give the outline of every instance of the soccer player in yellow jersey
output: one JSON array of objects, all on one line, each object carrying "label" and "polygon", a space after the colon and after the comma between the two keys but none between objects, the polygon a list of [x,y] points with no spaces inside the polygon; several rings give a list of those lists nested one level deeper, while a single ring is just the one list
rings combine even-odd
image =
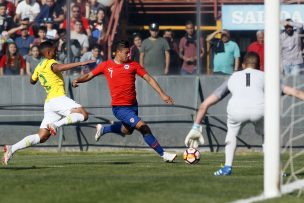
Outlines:
[{"label": "soccer player in yellow jersey", "polygon": [[13,154],[18,150],[26,148],[40,143],[44,143],[51,135],[56,135],[56,128],[57,128],[63,125],[84,121],[88,119],[88,114],[82,106],[66,96],[64,85],[64,80],[61,72],[80,66],[95,62],[95,60],[92,60],[84,62],[79,62],[67,64],[59,64],[55,59],[55,48],[51,42],[42,42],[39,48],[44,58],[37,66],[29,81],[34,85],[39,80],[41,84],[47,92],[47,97],[44,106],[44,117],[39,130],[38,134],[29,135],[13,145],[5,145],[4,148],[3,164],[7,165]]}]

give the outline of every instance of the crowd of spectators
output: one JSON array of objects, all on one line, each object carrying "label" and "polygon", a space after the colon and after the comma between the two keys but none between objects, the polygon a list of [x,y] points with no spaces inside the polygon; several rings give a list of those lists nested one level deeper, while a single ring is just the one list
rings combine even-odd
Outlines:
[{"label": "crowd of spectators", "polygon": [[[177,41],[173,37],[172,30],[163,30],[163,37],[159,36],[158,24],[152,23],[149,30],[150,37],[143,40],[138,33],[134,33],[133,40],[134,45],[131,49],[131,59],[138,61],[150,72],[155,75],[168,74],[173,74],[188,75],[197,74],[197,62],[198,58],[196,52],[198,41],[195,35],[195,26],[191,21],[187,21],[185,25],[185,35]],[[302,41],[303,23],[293,22],[290,18],[281,22],[283,29],[281,33],[281,37],[280,41],[281,45],[281,67],[277,67],[284,76],[304,74],[303,45]],[[223,30],[217,30],[207,36],[205,40],[211,46],[210,52],[212,63],[212,70],[213,74],[226,75],[230,75],[234,72],[242,69],[240,61],[241,55],[239,44],[231,39],[229,30]],[[246,51],[257,53],[260,59],[259,69],[264,72],[264,32],[260,30],[256,32],[256,40],[247,46]],[[201,48],[199,58],[200,61],[206,54],[204,41],[203,37],[199,37],[199,42]],[[198,73],[202,73],[201,69]]]},{"label": "crowd of spectators", "polygon": [[[31,75],[36,65],[40,62],[39,47],[40,43],[50,40],[56,44],[57,50],[57,59],[62,63],[68,62],[68,51],[73,62],[96,59],[96,63],[74,70],[71,74],[87,73],[106,58],[105,47],[105,36],[111,5],[105,5],[99,0],[72,0],[70,15],[70,25],[67,24],[67,13],[66,0],[23,0],[19,1],[9,0],[0,0],[0,75]],[[152,75],[191,75],[203,72],[197,68],[197,61],[206,56],[206,42],[211,48],[209,53],[212,57],[212,70],[213,74],[229,75],[236,71],[241,69],[240,59],[241,55],[239,45],[231,39],[229,30],[216,30],[205,38],[196,36],[195,24],[188,20],[185,24],[184,36],[176,41],[172,30],[168,29],[160,33],[159,26],[156,22],[149,25],[149,37],[144,40],[139,32],[133,34],[132,38],[133,42],[130,52],[130,59],[138,62]],[[281,35],[281,54],[282,74],[289,75],[296,75],[303,72],[304,64],[302,55],[301,38],[300,34],[303,29],[303,24],[294,22],[290,18],[282,22],[284,29]],[[257,40],[247,47],[247,51],[256,52],[260,58],[260,70],[264,71],[264,32],[259,30],[256,34]],[[66,27],[70,26],[71,35],[67,36]],[[67,37],[71,38],[70,48],[67,47]],[[197,45],[201,47],[199,56],[197,56]]]},{"label": "crowd of spectators", "polygon": [[[57,48],[57,56],[59,61],[63,63],[67,62],[67,51],[66,40],[68,36],[66,31],[67,25],[67,9],[66,0],[23,0],[19,1],[9,0],[0,0],[0,75],[31,75],[35,66],[39,63],[41,59],[38,46],[45,41],[53,41]],[[98,62],[102,61],[102,53],[101,48],[104,42],[104,38],[107,27],[107,19],[108,19],[111,5],[104,5],[96,0],[72,0],[71,9],[71,20],[70,24],[71,34],[71,49],[72,61],[76,62],[88,58],[95,58]],[[89,70],[92,67],[83,67],[78,73]]]}]

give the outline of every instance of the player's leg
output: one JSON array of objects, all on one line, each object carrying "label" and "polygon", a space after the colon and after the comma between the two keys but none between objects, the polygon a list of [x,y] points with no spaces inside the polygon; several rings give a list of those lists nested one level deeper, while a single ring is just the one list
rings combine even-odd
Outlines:
[{"label": "player's leg", "polygon": [[237,144],[237,140],[236,136],[237,136],[240,130],[241,126],[241,122],[237,121],[234,121],[230,119],[228,114],[227,125],[228,129],[225,141],[226,146],[225,147],[225,166],[221,168],[213,174],[216,176],[218,176],[231,175],[232,171],[232,165]]},{"label": "player's leg", "polygon": [[127,134],[131,134],[133,131],[132,132],[128,129],[123,126],[122,122],[118,121],[120,122],[114,122],[114,123],[110,125],[106,125],[98,124],[96,126],[96,131],[95,138],[96,142],[100,140],[98,139],[102,138],[100,137],[108,133],[115,133],[119,135],[124,136]]},{"label": "player's leg", "polygon": [[47,127],[50,131],[52,135],[56,135],[56,129],[61,126],[75,123],[87,120],[88,118],[88,114],[86,110],[80,105],[73,100],[67,97],[59,97],[61,98],[56,98],[52,100],[51,109],[59,114],[63,116],[63,118],[57,121],[52,123],[48,123]]},{"label": "player's leg", "polygon": [[7,165],[12,156],[16,151],[33,146],[37,144],[45,142],[49,138],[50,134],[49,130],[47,129],[47,125],[48,123],[52,123],[59,120],[61,117],[61,115],[59,115],[55,112],[51,111],[48,104],[45,104],[44,109],[44,119],[42,120],[38,134],[35,134],[29,135],[24,138],[15,144],[13,145],[5,145],[4,150],[4,155],[2,160],[4,165]]},{"label": "player's leg", "polygon": [[154,150],[156,152],[167,162],[173,162],[177,155],[173,153],[169,153],[164,151],[164,150],[152,133],[149,127],[144,121],[140,120],[139,120],[136,125],[135,128],[139,131],[140,131],[143,136],[144,140],[148,146]]},{"label": "player's leg", "polygon": [[35,134],[29,135],[25,137],[21,140],[13,145],[5,145],[4,148],[4,155],[2,161],[3,161],[3,165],[7,165],[9,161],[12,157],[15,152],[19,150],[20,150],[36,145],[40,143],[44,143],[50,136],[49,130],[47,129],[40,128],[38,134]]},{"label": "player's leg", "polygon": [[96,142],[104,135],[108,133],[114,133],[119,135],[124,136],[128,134],[132,134],[134,130],[135,127],[131,127],[126,123],[123,126],[123,121],[126,120],[128,120],[127,122],[131,122],[127,119],[132,119],[132,118],[128,116],[134,114],[134,110],[136,112],[137,107],[135,106],[125,107],[127,106],[116,106],[112,108],[112,111],[114,115],[119,121],[114,123],[110,125],[106,125],[98,124],[96,126],[96,131],[95,138]]}]

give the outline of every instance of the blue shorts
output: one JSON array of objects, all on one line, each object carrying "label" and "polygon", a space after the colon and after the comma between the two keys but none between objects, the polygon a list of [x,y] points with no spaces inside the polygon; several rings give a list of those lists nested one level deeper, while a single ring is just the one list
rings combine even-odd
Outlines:
[{"label": "blue shorts", "polygon": [[114,106],[112,107],[112,111],[115,117],[123,123],[123,125],[129,129],[134,129],[137,124],[141,119],[138,116],[138,108],[137,103],[136,105],[130,106]]}]

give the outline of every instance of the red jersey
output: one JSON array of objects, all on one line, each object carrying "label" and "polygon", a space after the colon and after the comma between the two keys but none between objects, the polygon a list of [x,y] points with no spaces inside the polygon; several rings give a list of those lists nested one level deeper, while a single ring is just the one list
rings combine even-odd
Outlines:
[{"label": "red jersey", "polygon": [[259,55],[260,63],[260,70],[263,71],[264,71],[264,44],[260,44],[257,42],[253,42],[252,45],[251,43],[247,49],[247,52],[254,52],[258,54]]},{"label": "red jersey", "polygon": [[139,64],[137,62],[131,61],[121,64],[117,64],[112,60],[107,60],[107,61],[100,63],[92,72],[94,76],[101,75],[99,74],[104,74],[107,80],[112,100],[112,106],[128,106],[133,105],[137,102],[136,97],[136,89],[135,85],[136,75],[137,73],[141,78],[147,73],[143,67]]},{"label": "red jersey", "polygon": [[26,68],[26,64],[25,61],[22,56],[19,55],[18,58],[19,56],[20,63],[19,61],[20,67],[15,67],[14,60],[15,59],[10,58],[10,62],[9,60],[7,64],[7,56],[5,55],[3,55],[0,61],[0,68],[11,68],[24,69]]}]

